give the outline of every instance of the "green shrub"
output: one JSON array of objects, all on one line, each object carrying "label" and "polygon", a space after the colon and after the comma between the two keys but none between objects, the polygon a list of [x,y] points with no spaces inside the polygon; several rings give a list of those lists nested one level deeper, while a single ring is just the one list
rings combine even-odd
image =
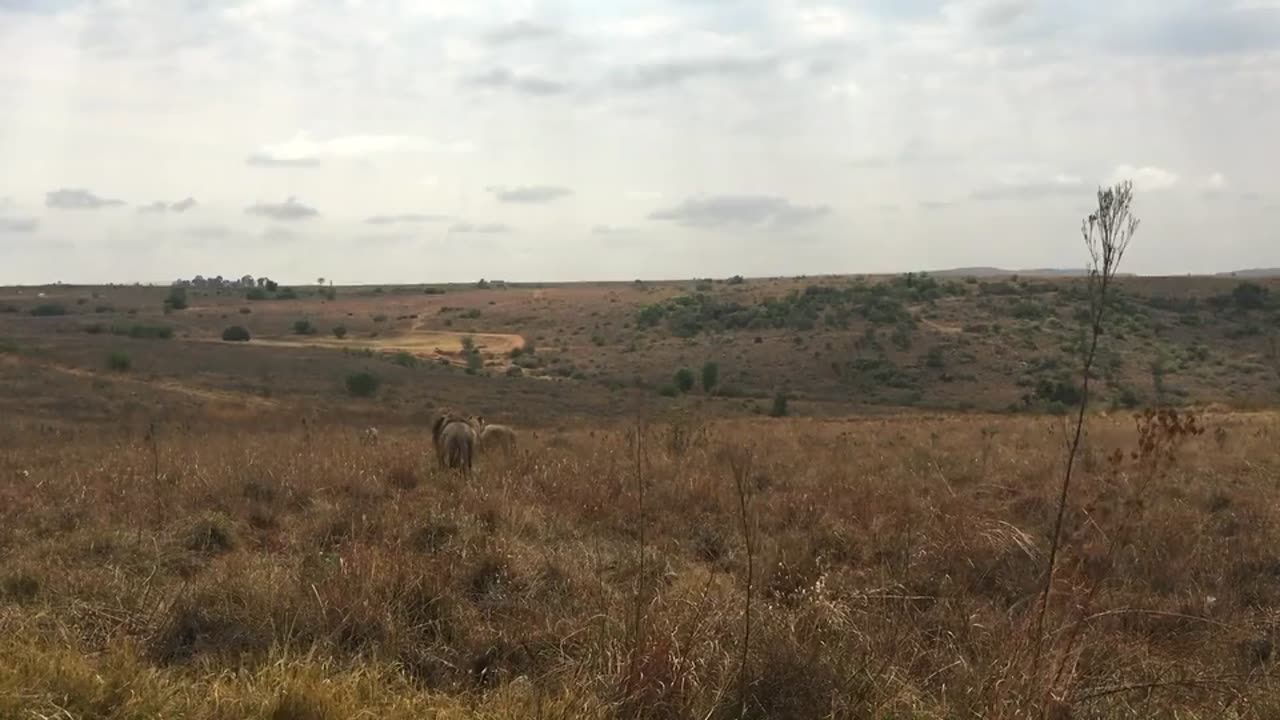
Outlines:
[{"label": "green shrub", "polygon": [[131,325],[115,325],[111,327],[112,334],[120,336],[126,336],[135,339],[169,339],[173,337],[173,332],[172,328],[165,326],[154,326],[139,324]]},{"label": "green shrub", "polygon": [[122,352],[117,351],[111,353],[107,359],[107,365],[108,369],[119,372],[126,372],[131,369],[131,360],[129,356]]},{"label": "green shrub", "polygon": [[176,286],[171,288],[168,296],[164,301],[165,308],[172,310],[185,310],[188,306],[186,287]]},{"label": "green shrub", "polygon": [[345,386],[349,394],[358,397],[370,397],[376,394],[381,382],[376,376],[368,372],[360,372],[347,375],[345,382]]},{"label": "green shrub", "polygon": [[345,338],[348,332],[346,326],[340,325],[333,328],[332,333],[336,338],[341,339]]},{"label": "green shrub", "polygon": [[299,335],[310,335],[315,334],[316,330],[310,321],[305,319],[294,321],[293,326],[293,333]]},{"label": "green shrub", "polygon": [[1046,317],[1050,312],[1047,306],[1040,302],[1029,300],[1023,300],[1014,304],[1010,311],[1011,315],[1017,319],[1028,320],[1037,320]]},{"label": "green shrub", "polygon": [[268,294],[263,288],[254,288],[249,290],[248,290],[245,296],[247,300],[254,301],[262,301],[268,299]]},{"label": "green shrub", "polygon": [[1126,386],[1121,389],[1116,399],[1116,406],[1129,409],[1137,408],[1141,403],[1141,399],[1137,392],[1132,388]]},{"label": "green shrub", "polygon": [[687,368],[681,368],[675,374],[673,379],[675,387],[683,394],[689,392],[693,389],[695,382],[695,377],[693,371]]},{"label": "green shrub", "polygon": [[378,314],[373,316],[372,320],[376,323],[381,323],[385,322],[388,318],[388,316],[384,314]]},{"label": "green shrub", "polygon": [[403,367],[412,368],[417,366],[418,362],[417,358],[413,354],[406,351],[401,351],[394,354],[391,358],[392,362]]},{"label": "green shrub", "polygon": [[663,385],[659,390],[659,394],[665,397],[675,397],[679,395],[679,389],[673,384]]},{"label": "green shrub", "polygon": [[85,333],[93,335],[104,333],[105,327],[102,323],[93,323],[83,327],[82,329]]},{"label": "green shrub", "polygon": [[788,415],[788,399],[785,393],[778,391],[773,398],[769,414],[772,417],[784,417]]},{"label": "green shrub", "polygon": [[1240,310],[1252,310],[1265,308],[1268,304],[1269,292],[1267,288],[1252,282],[1241,282],[1231,293],[1232,300]]},{"label": "green shrub", "polygon": [[708,361],[703,365],[701,375],[701,381],[703,392],[707,394],[711,394],[715,391],[718,384],[719,376],[719,364],[713,361]]},{"label": "green shrub", "polygon": [[31,316],[42,317],[60,316],[68,314],[65,306],[55,303],[46,303],[35,306],[30,312]]},{"label": "green shrub", "polygon": [[242,326],[231,326],[224,329],[221,336],[223,341],[234,342],[246,342],[250,340],[250,333],[248,329]]}]

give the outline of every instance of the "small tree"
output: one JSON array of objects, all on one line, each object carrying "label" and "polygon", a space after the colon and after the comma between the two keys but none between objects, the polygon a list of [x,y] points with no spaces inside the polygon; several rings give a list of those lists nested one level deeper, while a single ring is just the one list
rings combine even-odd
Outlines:
[{"label": "small tree", "polygon": [[712,361],[708,361],[703,365],[701,373],[701,381],[703,392],[709,395],[715,391],[718,385],[719,369],[718,363]]},{"label": "small tree", "polygon": [[348,392],[352,395],[358,397],[370,397],[375,395],[380,385],[380,380],[374,375],[368,372],[350,373],[345,380],[345,385]]},{"label": "small tree", "polygon": [[335,337],[339,339],[343,339],[347,334],[347,330],[344,325],[340,325],[333,328],[332,332]]},{"label": "small tree", "polygon": [[695,377],[693,371],[687,368],[681,368],[674,374],[674,384],[682,394],[688,393],[693,389],[695,382]]},{"label": "small tree", "polygon": [[1269,292],[1267,288],[1252,282],[1243,282],[1233,289],[1232,298],[1236,306],[1243,310],[1264,309],[1267,305]]},{"label": "small tree", "polygon": [[298,335],[310,335],[315,333],[315,329],[311,322],[305,319],[294,321],[293,328],[294,333]]},{"label": "small tree", "polygon": [[275,292],[278,290],[279,286],[277,282],[269,279],[265,280],[265,289],[269,292]]},{"label": "small tree", "polygon": [[165,309],[180,310],[185,310],[188,306],[186,288],[181,286],[175,286],[170,289],[169,294],[164,302]]},{"label": "small tree", "polygon": [[234,342],[246,342],[250,340],[250,334],[249,330],[242,326],[231,326],[224,329],[221,336],[223,341]]},{"label": "small tree", "polygon": [[773,398],[769,415],[772,417],[784,417],[788,415],[788,399],[786,394],[782,391],[777,391]]}]

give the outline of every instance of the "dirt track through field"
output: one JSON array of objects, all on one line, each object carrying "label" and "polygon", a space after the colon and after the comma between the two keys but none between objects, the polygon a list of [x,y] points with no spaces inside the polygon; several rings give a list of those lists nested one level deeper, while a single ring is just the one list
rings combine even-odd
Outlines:
[{"label": "dirt track through field", "polygon": [[514,334],[429,331],[416,329],[407,334],[372,338],[344,338],[312,336],[283,336],[252,339],[249,344],[279,347],[315,347],[333,349],[369,350],[376,352],[405,352],[424,357],[459,354],[463,348],[463,338],[470,337],[479,351],[491,355],[503,355],[526,344],[522,336]]},{"label": "dirt track through field", "polygon": [[278,402],[252,394],[204,388],[166,379],[151,380],[118,374],[109,374],[96,372],[82,368],[49,362],[42,362],[13,355],[2,355],[0,361],[10,365],[32,366],[83,378],[107,380],[111,382],[180,394],[207,401],[227,403],[262,408],[278,406]]}]

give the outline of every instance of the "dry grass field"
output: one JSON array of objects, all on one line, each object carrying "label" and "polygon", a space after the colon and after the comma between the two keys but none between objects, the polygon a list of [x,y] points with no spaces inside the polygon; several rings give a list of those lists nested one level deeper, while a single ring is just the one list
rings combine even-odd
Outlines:
[{"label": "dry grass field", "polygon": [[196,433],[160,425],[149,436],[102,429],[73,438],[10,434],[0,455],[0,717],[140,718],[551,717],[1063,717],[1266,718],[1280,712],[1273,657],[1280,586],[1279,416],[1258,413],[1204,416],[1200,435],[1129,415],[1091,418],[1083,467],[1067,516],[1066,545],[1039,652],[1033,625],[1065,438],[1061,421],[990,416],[704,422],[689,414],[654,419],[642,427],[529,434],[516,458],[481,457],[472,479],[435,468],[417,431],[390,431],[369,447],[345,424],[246,433],[234,423]]},{"label": "dry grass field", "polygon": [[[1077,298],[1071,280],[925,282],[895,277],[480,288],[346,288],[250,302],[237,289],[190,290],[187,309],[162,311],[166,288],[11,288],[0,292],[0,439],[0,718],[1026,718],[1278,718],[1275,666],[1280,576],[1280,415],[1268,410],[1280,391],[1275,297],[1232,280],[1126,278],[1105,346],[1048,604],[1041,601],[1071,423],[1057,414],[1071,404]],[[514,425],[522,435],[516,456],[481,455],[471,478],[435,466],[427,425],[442,404]],[[670,392],[673,371],[718,362],[718,387]],[[249,342],[221,341],[228,325],[246,326]],[[777,397],[788,399],[788,417],[765,417]],[[360,442],[366,426],[380,427],[377,445]],[[377,378],[367,394],[351,377]]]}]

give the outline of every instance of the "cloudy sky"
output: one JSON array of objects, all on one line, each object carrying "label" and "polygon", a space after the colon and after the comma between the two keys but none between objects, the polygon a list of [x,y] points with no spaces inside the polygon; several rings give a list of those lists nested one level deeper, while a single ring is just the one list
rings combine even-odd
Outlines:
[{"label": "cloudy sky", "polygon": [[857,2],[790,0],[0,0],[0,283],[164,280],[196,274],[267,274],[293,283],[324,275],[341,282],[607,279],[893,271],[975,265],[1026,267],[1082,265],[1078,226],[1098,184],[1132,177],[1143,224],[1127,259],[1130,272],[1179,273],[1280,265],[1280,140],[1280,0],[864,0]]}]

